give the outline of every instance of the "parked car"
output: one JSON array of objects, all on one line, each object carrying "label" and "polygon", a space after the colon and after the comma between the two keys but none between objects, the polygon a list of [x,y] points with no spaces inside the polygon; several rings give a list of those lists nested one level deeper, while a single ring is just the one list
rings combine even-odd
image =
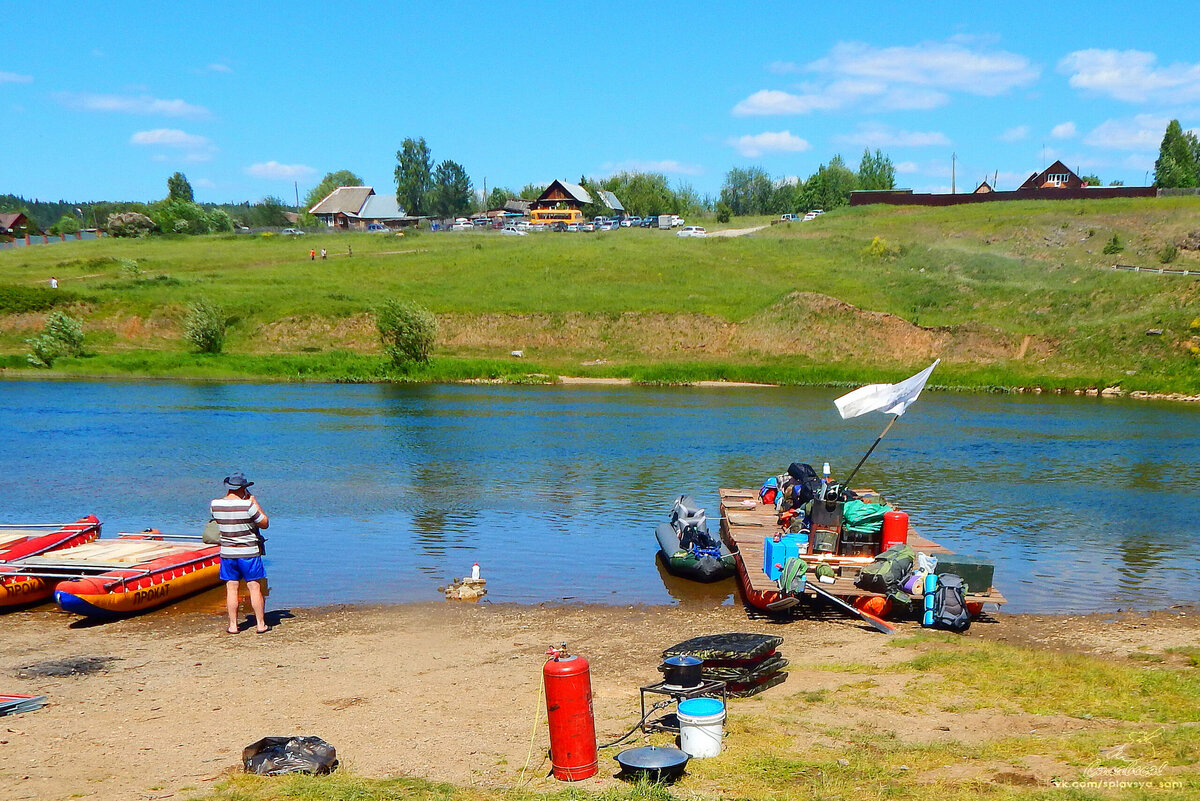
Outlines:
[{"label": "parked car", "polygon": [[642,218],[639,225],[643,228],[651,228],[657,226],[657,218],[653,216],[649,216]]},{"label": "parked car", "polygon": [[372,223],[367,226],[366,230],[369,232],[388,232],[389,228],[383,224],[377,223]]},{"label": "parked car", "polygon": [[520,220],[515,223],[514,226],[517,230],[527,231],[531,228],[531,224],[525,220]]},{"label": "parked car", "polygon": [[299,236],[304,235],[305,232],[299,229],[293,228],[286,228],[281,231],[281,235],[288,235]]},{"label": "parked car", "polygon": [[580,224],[578,230],[582,231],[591,232],[595,231],[596,227],[594,223],[589,223],[585,222]]},{"label": "parked car", "polygon": [[677,232],[676,236],[681,237],[706,237],[707,233],[705,228],[698,226],[686,226]]},{"label": "parked car", "polygon": [[483,228],[488,226],[490,222],[487,218],[476,218],[471,221],[474,226]]},{"label": "parked car", "polygon": [[469,221],[463,220],[462,221],[456,220],[450,227],[450,231],[465,231],[472,230],[473,226]]},{"label": "parked car", "polygon": [[815,212],[811,212],[806,213],[802,219],[802,222],[806,222],[811,221],[816,219],[817,215]]},{"label": "parked car", "polygon": [[671,227],[679,227],[684,225],[685,221],[683,218],[678,215],[672,215]]},{"label": "parked car", "polygon": [[797,215],[790,213],[785,213],[781,215],[780,220],[783,222],[791,222],[797,219]]},{"label": "parked car", "polygon": [[528,229],[530,233],[541,233],[550,230],[550,226],[544,223],[528,223]]},{"label": "parked car", "polygon": [[527,232],[519,229],[515,226],[506,226],[500,230],[502,235],[519,236],[526,236]]},{"label": "parked car", "polygon": [[639,217],[627,217],[622,219],[620,223],[621,227],[635,227],[639,226],[641,221]]},{"label": "parked car", "polygon": [[[561,230],[569,232],[579,232],[581,228],[579,223],[566,223],[568,224],[556,223],[556,230]],[[558,225],[564,225],[562,229],[557,228]]]}]

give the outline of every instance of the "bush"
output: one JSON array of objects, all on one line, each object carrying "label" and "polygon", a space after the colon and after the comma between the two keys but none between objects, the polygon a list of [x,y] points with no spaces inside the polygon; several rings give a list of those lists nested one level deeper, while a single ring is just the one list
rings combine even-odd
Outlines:
[{"label": "bush", "polygon": [[889,261],[894,259],[901,254],[901,247],[890,242],[879,236],[875,236],[867,246],[863,249],[862,254],[864,257],[881,261]]},{"label": "bush", "polygon": [[52,235],[73,235],[81,230],[81,225],[78,218],[72,215],[63,215],[60,219],[49,228],[48,233]]},{"label": "bush", "polygon": [[732,210],[730,206],[723,201],[719,201],[716,206],[715,210],[716,214],[716,220],[720,223],[727,223],[731,220],[732,214]]},{"label": "bush", "polygon": [[148,216],[135,212],[123,212],[108,215],[105,226],[106,232],[112,237],[144,237],[156,228],[154,223]]},{"label": "bush", "polygon": [[27,361],[34,366],[49,368],[59,356],[81,356],[84,336],[81,321],[60,312],[54,312],[48,316],[42,335],[26,340],[32,352],[27,355]]},{"label": "bush", "polygon": [[142,269],[136,260],[123,258],[116,261],[120,266],[122,274],[127,278],[133,281],[140,281],[143,275]]},{"label": "bush", "polygon": [[1105,245],[1102,251],[1105,255],[1112,255],[1117,254],[1123,251],[1124,247],[1117,234],[1114,233],[1112,237]]},{"label": "bush", "polygon": [[388,300],[376,310],[376,323],[383,347],[393,363],[397,365],[428,362],[437,332],[437,322],[435,316],[427,309],[410,301]]},{"label": "bush", "polygon": [[202,299],[191,306],[185,319],[185,336],[195,352],[215,354],[222,352],[227,325],[223,310],[218,306]]},{"label": "bush", "polygon": [[1175,244],[1169,243],[1158,250],[1157,255],[1161,264],[1169,264],[1173,262],[1178,258],[1179,249]]}]

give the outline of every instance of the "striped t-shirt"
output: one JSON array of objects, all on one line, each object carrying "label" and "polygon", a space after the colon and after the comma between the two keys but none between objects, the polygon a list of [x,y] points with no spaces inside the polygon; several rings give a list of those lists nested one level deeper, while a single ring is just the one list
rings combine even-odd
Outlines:
[{"label": "striped t-shirt", "polygon": [[221,498],[211,501],[211,515],[218,523],[220,531],[220,557],[225,558],[249,558],[262,555],[258,537],[258,525],[265,516],[255,501],[236,498]]}]

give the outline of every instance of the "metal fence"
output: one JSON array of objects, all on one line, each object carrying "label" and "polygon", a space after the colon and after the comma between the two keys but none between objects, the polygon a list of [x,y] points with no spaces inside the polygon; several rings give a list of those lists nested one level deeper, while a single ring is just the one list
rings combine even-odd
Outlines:
[{"label": "metal fence", "polygon": [[1138,272],[1185,277],[1189,276],[1194,277],[1200,277],[1200,270],[1176,269],[1157,267],[1145,267],[1132,265],[1118,264],[1113,264],[1112,270]]},{"label": "metal fence", "polygon": [[102,234],[92,230],[87,230],[71,235],[34,235],[18,237],[9,242],[0,242],[0,250],[8,250],[37,245],[47,245],[89,240],[101,238]]}]

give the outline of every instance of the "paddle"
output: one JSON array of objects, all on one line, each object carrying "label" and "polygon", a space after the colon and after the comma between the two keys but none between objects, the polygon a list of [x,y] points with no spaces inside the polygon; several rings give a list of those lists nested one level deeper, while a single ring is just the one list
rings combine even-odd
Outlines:
[{"label": "paddle", "polygon": [[893,625],[870,613],[857,608],[811,582],[806,586],[818,596],[824,598],[845,611],[857,616],[881,632],[889,634],[895,633],[896,629]]}]

